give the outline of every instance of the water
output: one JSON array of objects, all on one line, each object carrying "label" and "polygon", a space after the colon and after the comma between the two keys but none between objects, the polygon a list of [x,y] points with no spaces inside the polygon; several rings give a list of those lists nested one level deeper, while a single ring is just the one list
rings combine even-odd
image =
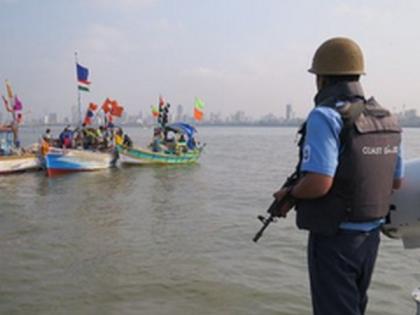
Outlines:
[{"label": "water", "polygon": [[[217,314],[282,314],[286,315],[309,314],[311,310],[306,262],[306,233],[295,228],[293,214],[271,226],[257,245],[250,240],[261,226],[256,217],[270,205],[272,192],[278,188],[287,174],[293,169],[296,158],[294,137],[297,128],[200,128],[201,139],[208,144],[198,165],[158,167],[132,167],[49,178],[39,172],[0,177],[0,314],[150,314],[154,315]],[[403,250],[401,241],[383,238],[379,256],[370,291],[368,315],[415,314],[416,305],[411,299],[411,290],[420,285],[419,250]],[[406,158],[420,157],[420,129],[406,129],[404,136]],[[145,143],[152,131],[129,127],[127,131],[136,143]],[[24,129],[21,136],[25,145],[34,142],[43,129]]]}]

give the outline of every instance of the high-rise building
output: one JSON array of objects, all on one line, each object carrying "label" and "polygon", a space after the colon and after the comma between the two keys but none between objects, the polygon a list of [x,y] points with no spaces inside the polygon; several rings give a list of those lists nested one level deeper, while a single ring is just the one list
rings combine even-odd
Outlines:
[{"label": "high-rise building", "polygon": [[293,114],[293,108],[291,104],[287,104],[286,107],[285,120],[288,121],[292,119],[294,115]]},{"label": "high-rise building", "polygon": [[45,116],[44,117],[44,124],[56,124],[58,123],[57,114],[55,113],[50,113]]}]

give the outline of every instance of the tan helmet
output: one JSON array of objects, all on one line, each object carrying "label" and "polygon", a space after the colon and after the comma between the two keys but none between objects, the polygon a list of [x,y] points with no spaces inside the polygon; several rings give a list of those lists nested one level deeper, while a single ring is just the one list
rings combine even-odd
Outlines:
[{"label": "tan helmet", "polygon": [[348,38],[341,37],[337,37],[325,41],[317,50],[313,58],[312,67],[307,71],[319,75],[358,75],[365,74],[364,69],[364,61],[362,51],[356,42]]}]

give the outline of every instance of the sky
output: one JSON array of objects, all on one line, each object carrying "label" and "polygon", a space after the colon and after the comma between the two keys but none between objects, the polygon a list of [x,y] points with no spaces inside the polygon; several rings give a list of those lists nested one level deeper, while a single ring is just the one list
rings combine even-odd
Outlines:
[{"label": "sky", "polygon": [[[8,79],[24,104],[24,114],[37,116],[56,111],[60,117],[70,116],[71,107],[77,105],[77,87],[75,67],[75,54],[77,50],[79,63],[90,69],[91,92],[82,94],[83,107],[90,102],[102,103],[106,97],[116,98],[129,114],[148,113],[161,95],[174,106],[182,104],[187,112],[192,110],[195,97],[200,97],[206,104],[205,113],[214,112],[225,116],[240,110],[256,118],[271,113],[277,116],[284,116],[286,104],[291,103],[298,116],[304,117],[313,106],[313,97],[316,92],[314,76],[307,72],[316,49],[327,39],[338,36],[350,37],[360,45],[364,53],[367,75],[361,79],[367,96],[373,95],[380,103],[394,111],[419,107],[420,78],[420,0],[397,1],[381,0],[361,1],[307,0],[97,0],[0,0],[0,81]],[[0,93],[6,94],[5,86],[1,84]]]}]

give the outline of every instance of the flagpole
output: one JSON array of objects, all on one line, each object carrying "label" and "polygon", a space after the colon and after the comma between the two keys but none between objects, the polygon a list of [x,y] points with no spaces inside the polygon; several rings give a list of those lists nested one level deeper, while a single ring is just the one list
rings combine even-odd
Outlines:
[{"label": "flagpole", "polygon": [[[78,112],[78,120],[77,124],[80,128],[82,119],[81,112],[81,93],[79,88],[77,84],[78,97],[77,95]],[[77,75],[77,70],[78,60],[78,56],[77,51],[75,51],[75,55],[76,71],[76,77]]]},{"label": "flagpole", "polygon": [[[12,121],[13,125],[16,121],[16,116],[14,106],[13,92],[9,92],[9,90],[7,92],[8,96],[10,109],[11,109]],[[10,83],[7,78],[5,81],[7,89],[10,89],[12,91],[13,91],[11,87]]]}]

